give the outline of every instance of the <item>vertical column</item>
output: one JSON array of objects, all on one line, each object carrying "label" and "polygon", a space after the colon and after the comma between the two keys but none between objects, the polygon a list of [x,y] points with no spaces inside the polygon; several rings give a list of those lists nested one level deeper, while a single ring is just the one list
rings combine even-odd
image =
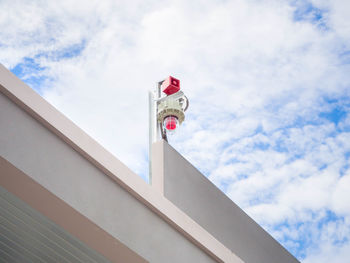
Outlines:
[{"label": "vertical column", "polygon": [[164,140],[160,140],[152,144],[151,163],[150,170],[151,168],[152,178],[152,187],[157,191],[163,195],[164,195],[164,144]]}]

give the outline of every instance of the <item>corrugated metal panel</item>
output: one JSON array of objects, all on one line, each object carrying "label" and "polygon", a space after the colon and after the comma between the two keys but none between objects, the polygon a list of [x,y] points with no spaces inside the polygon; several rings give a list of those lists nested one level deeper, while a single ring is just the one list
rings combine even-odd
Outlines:
[{"label": "corrugated metal panel", "polygon": [[0,262],[32,262],[36,263],[45,262],[71,263],[69,262],[86,263],[99,263],[110,262],[100,254],[88,247],[83,243],[60,227],[16,197],[0,186]]}]

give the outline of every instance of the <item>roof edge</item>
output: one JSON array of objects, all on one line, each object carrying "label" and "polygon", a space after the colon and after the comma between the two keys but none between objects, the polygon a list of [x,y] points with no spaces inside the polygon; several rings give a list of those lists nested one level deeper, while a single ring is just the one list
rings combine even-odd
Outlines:
[{"label": "roof edge", "polygon": [[127,191],[168,223],[198,247],[218,262],[243,263],[243,261],[197,223],[149,185],[140,177],[98,143],[91,137],[65,116],[0,63],[0,91],[21,108],[47,128],[94,165],[106,174]]}]

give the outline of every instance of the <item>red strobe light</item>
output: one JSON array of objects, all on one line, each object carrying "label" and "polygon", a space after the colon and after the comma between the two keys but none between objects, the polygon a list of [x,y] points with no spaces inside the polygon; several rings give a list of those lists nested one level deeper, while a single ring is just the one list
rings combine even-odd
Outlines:
[{"label": "red strobe light", "polygon": [[180,89],[180,80],[177,79],[171,76],[169,76],[169,77],[165,79],[161,86],[161,89],[165,94],[170,95],[175,93],[179,91]]},{"label": "red strobe light", "polygon": [[165,128],[169,131],[174,131],[177,127],[178,123],[178,119],[174,116],[169,116],[164,119],[164,124]]}]

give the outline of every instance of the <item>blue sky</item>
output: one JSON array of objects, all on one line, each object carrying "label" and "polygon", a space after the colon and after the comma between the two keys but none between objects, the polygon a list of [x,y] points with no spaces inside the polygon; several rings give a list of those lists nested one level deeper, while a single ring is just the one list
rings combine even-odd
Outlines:
[{"label": "blue sky", "polygon": [[346,263],[350,257],[350,125],[350,1],[344,0],[312,0],[308,1],[288,0],[174,1],[111,1],[10,1],[0,1],[0,62],[9,69],[146,180],[148,165],[148,121],[147,91],[169,74],[181,79],[182,88],[191,101],[184,124],[170,140],[171,144],[290,251],[302,262],[325,262]]}]

